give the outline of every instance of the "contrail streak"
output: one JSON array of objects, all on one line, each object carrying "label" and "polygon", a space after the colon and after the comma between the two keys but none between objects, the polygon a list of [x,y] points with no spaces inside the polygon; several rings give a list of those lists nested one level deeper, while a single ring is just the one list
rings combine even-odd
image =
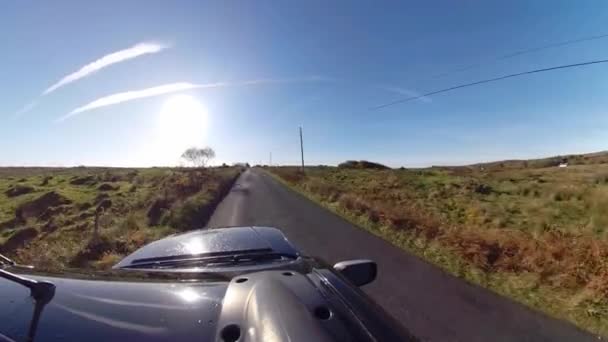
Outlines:
[{"label": "contrail streak", "polygon": [[129,48],[106,55],[82,67],[78,70],[66,76],[45,90],[41,95],[46,95],[70,83],[71,83],[95,73],[100,70],[114,64],[129,60],[146,54],[151,54],[159,52],[167,48],[167,46],[154,43],[147,43],[143,42],[135,45]]},{"label": "contrail streak", "polygon": [[201,84],[186,82],[180,82],[162,85],[145,89],[128,91],[109,95],[95,100],[83,106],[74,109],[67,114],[55,120],[60,122],[79,114],[96,109],[121,103],[149,97],[151,97],[193,89],[206,88],[215,88],[226,87],[245,86],[265,84],[294,83],[327,81],[328,79],[317,76],[288,79],[261,79],[232,82],[221,82]]},{"label": "contrail streak", "polygon": [[143,98],[150,97],[197,88],[201,88],[205,86],[210,87],[217,86],[221,86],[221,84],[206,85],[194,84],[186,82],[181,82],[177,83],[174,83],[138,90],[123,92],[114,94],[100,98],[73,110],[67,114],[56,120],[59,121],[63,121],[78,114],[95,109],[134,100]]},{"label": "contrail streak", "polygon": [[65,76],[61,79],[47,88],[39,95],[37,99],[31,101],[15,113],[15,118],[33,109],[37,104],[38,100],[42,97],[50,94],[60,88],[89,76],[109,66],[132,59],[136,58],[143,55],[157,53],[169,47],[168,46],[156,43],[142,42],[144,43],[139,43],[129,48],[114,52],[106,55],[90,63],[83,66],[78,70]]}]

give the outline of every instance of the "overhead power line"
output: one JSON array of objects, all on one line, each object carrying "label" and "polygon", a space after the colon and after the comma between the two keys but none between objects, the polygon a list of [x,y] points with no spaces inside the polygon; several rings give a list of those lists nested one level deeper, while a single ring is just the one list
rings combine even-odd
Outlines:
[{"label": "overhead power line", "polygon": [[603,35],[590,36],[577,39],[571,40],[555,43],[550,44],[534,48],[531,48],[498,57],[497,60],[501,60],[511,58],[516,56],[539,51],[546,49],[563,46],[593,40],[604,38],[608,37],[608,34],[601,34]]},{"label": "overhead power line", "polygon": [[453,90],[468,87],[485,83],[488,83],[515,77],[531,74],[549,71],[583,66],[608,62],[608,58],[603,60],[599,60],[573,64],[564,65],[541,69],[532,70],[503,76],[469,83],[434,91],[424,94],[394,101],[370,108],[370,110],[376,110],[402,103],[407,102],[429,96],[450,91]]},{"label": "overhead power line", "polygon": [[602,35],[589,36],[576,39],[553,43],[537,47],[530,48],[521,50],[503,55],[490,60],[486,62],[482,62],[473,64],[466,66],[450,71],[445,72],[431,77],[432,78],[438,78],[446,76],[453,73],[460,72],[483,66],[483,65],[511,58],[522,55],[536,52],[541,51],[547,49],[569,45],[588,41],[600,39],[608,37],[608,34],[600,34]]}]

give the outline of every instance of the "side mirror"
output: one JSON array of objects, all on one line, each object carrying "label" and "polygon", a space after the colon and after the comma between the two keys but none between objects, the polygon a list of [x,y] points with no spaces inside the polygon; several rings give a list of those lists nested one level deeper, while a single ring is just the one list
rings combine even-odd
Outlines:
[{"label": "side mirror", "polygon": [[342,274],[346,278],[357,286],[362,286],[370,283],[376,279],[377,273],[377,265],[374,261],[368,260],[351,260],[339,262],[334,265],[334,269]]}]

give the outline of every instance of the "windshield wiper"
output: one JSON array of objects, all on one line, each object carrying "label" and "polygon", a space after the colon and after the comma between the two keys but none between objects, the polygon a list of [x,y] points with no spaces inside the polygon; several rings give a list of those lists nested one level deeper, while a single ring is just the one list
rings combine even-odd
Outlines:
[{"label": "windshield wiper", "polygon": [[230,255],[210,257],[188,258],[161,261],[145,262],[128,265],[122,268],[168,268],[204,265],[202,266],[229,264],[231,265],[240,264],[244,262],[255,262],[269,260],[290,259],[292,260],[297,259],[297,255],[285,253],[246,253]]},{"label": "windshield wiper", "polygon": [[258,249],[238,250],[228,251],[212,252],[196,254],[171,255],[165,256],[145,258],[134,259],[131,263],[132,265],[137,264],[168,261],[180,260],[193,259],[200,260],[210,258],[222,257],[227,256],[231,256],[239,254],[250,254],[271,253],[274,251],[269,248],[260,248]]}]

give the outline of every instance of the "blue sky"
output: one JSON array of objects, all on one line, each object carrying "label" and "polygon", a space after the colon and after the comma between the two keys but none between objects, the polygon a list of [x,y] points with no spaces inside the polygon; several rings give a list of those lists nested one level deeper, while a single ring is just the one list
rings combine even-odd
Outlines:
[{"label": "blue sky", "polygon": [[[608,149],[608,64],[538,74],[458,90],[374,111],[368,108],[419,93],[524,70],[608,58],[608,38],[553,48],[498,61],[493,60],[505,54],[567,40],[608,33],[608,1],[389,1],[385,2],[361,1],[104,1],[96,2],[7,0],[0,5],[0,83],[0,165],[82,165],[143,166],[176,164],[184,144],[208,145],[216,149],[217,162],[267,163],[271,151],[274,163],[295,164],[299,163],[298,125],[304,126],[306,159],[309,164],[335,164],[348,159],[368,159],[394,166],[419,166],[468,163],[511,158],[525,158]],[[180,82],[196,85],[221,84],[118,103],[83,112],[63,120],[59,118],[104,96],[172,84]],[[40,96],[43,91],[84,66],[114,52],[128,49],[139,43],[157,44],[163,49],[118,62]],[[169,103],[180,93],[194,99],[205,121],[190,120]],[[435,77],[477,62],[480,67]],[[34,100],[38,105],[19,115],[14,114]]]}]

